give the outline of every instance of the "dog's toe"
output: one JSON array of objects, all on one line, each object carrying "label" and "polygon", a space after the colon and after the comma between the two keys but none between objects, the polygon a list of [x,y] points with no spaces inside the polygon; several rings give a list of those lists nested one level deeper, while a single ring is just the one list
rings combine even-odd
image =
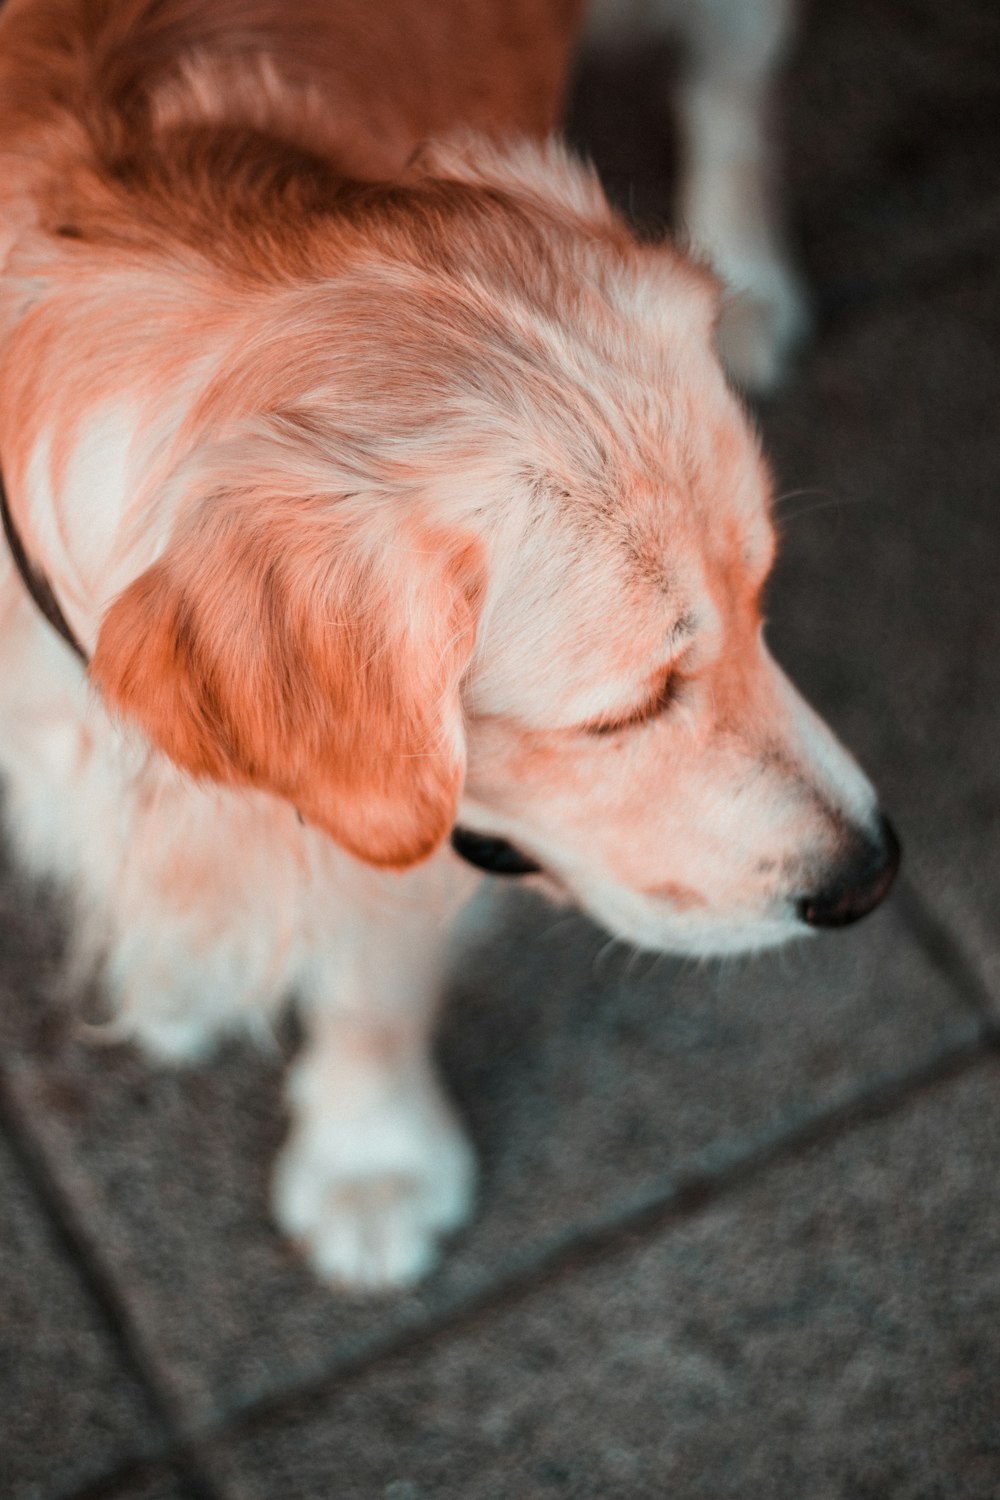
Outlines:
[{"label": "dog's toe", "polygon": [[145,1017],[122,1025],[122,1035],[130,1037],[153,1063],[179,1067],[198,1065],[210,1060],[219,1045],[218,1031],[202,1019],[185,1017],[167,1018]]},{"label": "dog's toe", "polygon": [[363,1292],[389,1291],[414,1285],[431,1271],[439,1258],[441,1238],[461,1227],[471,1215],[475,1173],[472,1151],[457,1127],[442,1134],[404,1164],[362,1171],[352,1164],[343,1138],[334,1156],[315,1151],[315,1142],[294,1137],[279,1159],[274,1184],[273,1205],[276,1221],[299,1245],[316,1274],[338,1288]]},{"label": "dog's toe", "polygon": [[319,1275],[330,1282],[354,1289],[376,1291],[413,1285],[430,1272],[439,1257],[439,1230],[428,1213],[420,1183],[410,1179],[388,1177],[346,1185],[327,1194],[321,1221],[306,1242],[311,1263]]}]

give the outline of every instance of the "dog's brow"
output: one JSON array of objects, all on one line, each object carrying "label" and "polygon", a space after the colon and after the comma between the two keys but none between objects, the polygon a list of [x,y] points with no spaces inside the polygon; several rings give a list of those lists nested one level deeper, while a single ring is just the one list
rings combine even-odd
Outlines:
[{"label": "dog's brow", "polygon": [[[634,706],[605,714],[581,727],[588,733],[606,733],[644,722],[661,711],[671,692],[671,683],[676,680],[676,659],[684,643],[690,639],[697,629],[697,619],[692,611],[684,611],[667,632],[667,643],[672,658],[647,675],[645,688],[637,688]],[[647,686],[652,679],[653,687]]]}]

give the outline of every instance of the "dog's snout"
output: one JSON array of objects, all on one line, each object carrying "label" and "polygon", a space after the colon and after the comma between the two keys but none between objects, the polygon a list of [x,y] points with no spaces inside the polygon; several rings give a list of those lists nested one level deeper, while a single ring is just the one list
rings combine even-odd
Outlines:
[{"label": "dog's snout", "polygon": [[892,825],[884,817],[880,819],[878,835],[874,838],[866,834],[854,843],[850,854],[833,877],[821,891],[800,901],[798,910],[801,920],[813,927],[838,927],[847,925],[865,916],[881,902],[893,884],[900,862],[900,844]]}]

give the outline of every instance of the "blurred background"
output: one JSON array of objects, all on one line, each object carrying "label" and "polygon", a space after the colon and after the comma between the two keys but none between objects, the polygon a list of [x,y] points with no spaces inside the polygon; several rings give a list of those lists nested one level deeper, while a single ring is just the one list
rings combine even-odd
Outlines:
[{"label": "blurred background", "polygon": [[[768,606],[775,652],[873,775],[904,839],[906,877],[888,904],[862,926],[765,959],[702,968],[630,953],[584,921],[513,892],[500,923],[454,976],[440,1047],[484,1162],[480,1216],[420,1292],[382,1302],[340,1301],[317,1285],[268,1222],[266,1177],[281,1136],[281,1041],[271,1056],[233,1044],[211,1068],[154,1073],[128,1049],[87,1046],[66,1011],[41,1003],[60,943],[57,903],[6,868],[0,886],[0,1493],[8,1500],[310,1500],[613,1496],[769,1500],[989,1500],[1000,1493],[1000,856],[1000,6],[989,0],[815,0],[805,6],[776,111],[789,238],[812,301],[816,330],[782,391],[756,410],[776,472],[783,554]],[[584,59],[573,98],[570,136],[596,160],[611,193],[651,233],[669,223],[677,152],[669,108],[670,52],[646,45]]]}]

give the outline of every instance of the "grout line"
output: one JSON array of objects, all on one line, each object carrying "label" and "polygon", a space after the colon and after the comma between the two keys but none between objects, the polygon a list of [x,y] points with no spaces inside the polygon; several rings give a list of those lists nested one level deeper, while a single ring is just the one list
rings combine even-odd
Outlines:
[{"label": "grout line", "polygon": [[415,1356],[461,1328],[474,1327],[480,1320],[516,1306],[539,1290],[702,1212],[722,1197],[750,1185],[771,1169],[838,1138],[851,1130],[891,1115],[928,1091],[945,1084],[987,1059],[1000,1055],[1000,1035],[979,1033],[974,1038],[955,1043],[910,1072],[885,1075],[873,1084],[750,1149],[722,1166],[688,1173],[663,1192],[638,1203],[611,1219],[586,1226],[548,1247],[504,1277],[472,1293],[427,1322],[397,1331],[352,1356],[336,1360],[285,1388],[251,1400],[219,1420],[208,1422],[193,1435],[200,1444],[230,1440],[254,1426],[274,1421],[299,1402],[321,1399],[332,1387],[347,1384],[396,1359]]},{"label": "grout line", "polygon": [[[347,1384],[404,1355],[416,1355],[460,1329],[516,1305],[545,1287],[698,1214],[729,1193],[751,1184],[768,1170],[863,1125],[887,1117],[930,1090],[948,1082],[992,1056],[1000,1055],[1000,1028],[990,1026],[972,1039],[957,1043],[910,1072],[884,1076],[875,1083],[716,1168],[687,1174],[665,1192],[644,1200],[610,1220],[577,1230],[489,1286],[481,1288],[426,1323],[397,1331],[354,1356],[336,1361],[286,1388],[251,1400],[220,1420],[185,1432],[143,1351],[144,1342],[114,1284],[91,1253],[88,1237],[64,1221],[65,1198],[33,1143],[26,1143],[0,1083],[0,1124],[6,1123],[14,1150],[39,1191],[58,1234],[101,1309],[117,1344],[122,1347],[166,1434],[166,1440],[66,1494],[62,1500],[113,1500],[122,1487],[161,1466],[180,1471],[186,1500],[220,1500],[203,1447],[277,1418],[296,1402],[320,1399],[332,1386]],[[76,1221],[72,1207],[66,1218]]]},{"label": "grout line", "polygon": [[145,1339],[73,1205],[49,1169],[46,1156],[23,1119],[13,1091],[0,1072],[0,1118],[15,1153],[41,1199],[51,1223],[145,1395],[164,1437],[110,1471],[66,1493],[62,1500],[112,1500],[121,1487],[162,1466],[178,1472],[186,1500],[220,1500],[209,1462],[201,1456],[203,1446],[276,1418],[296,1402],[320,1398],[332,1386],[352,1382],[393,1359],[418,1353],[461,1328],[519,1303],[542,1288],[700,1213],[726,1194],[751,1183],[768,1170],[861,1125],[883,1118],[991,1056],[1000,1054],[1000,1031],[988,990],[952,929],[933,909],[921,890],[904,877],[896,893],[904,918],[932,965],[954,985],[960,999],[980,1022],[976,1037],[954,1044],[908,1073],[884,1075],[869,1086],[718,1166],[688,1174],[661,1193],[637,1203],[611,1219],[577,1229],[498,1280],[474,1292],[427,1322],[395,1332],[351,1357],[338,1359],[282,1390],[251,1399],[222,1418],[191,1429],[162,1383]]},{"label": "grout line", "polygon": [[185,1438],[164,1443],[162,1449],[134,1455],[96,1477],[46,1500],[124,1500],[123,1490],[164,1475],[178,1482],[178,1493],[186,1500],[224,1500],[207,1471],[207,1466],[202,1459],[198,1444]]},{"label": "grout line", "polygon": [[995,1044],[1000,1040],[1000,1027],[993,998],[976,964],[952,926],[934,907],[918,884],[905,876],[900,880],[897,898],[903,916],[932,966],[951,982],[964,1004],[980,1020],[983,1039]]},{"label": "grout line", "polygon": [[98,1478],[87,1481],[81,1486],[66,1492],[58,1500],[117,1500],[121,1500],[123,1487],[142,1483],[155,1475],[157,1470],[169,1469],[184,1484],[181,1493],[185,1496],[206,1492],[192,1489],[189,1477],[175,1458],[176,1447],[170,1447],[160,1456],[137,1456],[106,1472]]},{"label": "grout line", "polygon": [[0,1069],[0,1127],[17,1162],[29,1180],[43,1208],[51,1231],[84,1286],[128,1372],[138,1384],[161,1437],[128,1459],[121,1469],[70,1492],[73,1496],[97,1496],[118,1473],[131,1473],[171,1458],[181,1472],[186,1500],[220,1500],[214,1486],[203,1476],[192,1446],[186,1440],[170,1394],[159,1378],[156,1361],[148,1350],[145,1338],[75,1206],[50,1169],[44,1148],[39,1144],[20,1109],[10,1075]]}]

